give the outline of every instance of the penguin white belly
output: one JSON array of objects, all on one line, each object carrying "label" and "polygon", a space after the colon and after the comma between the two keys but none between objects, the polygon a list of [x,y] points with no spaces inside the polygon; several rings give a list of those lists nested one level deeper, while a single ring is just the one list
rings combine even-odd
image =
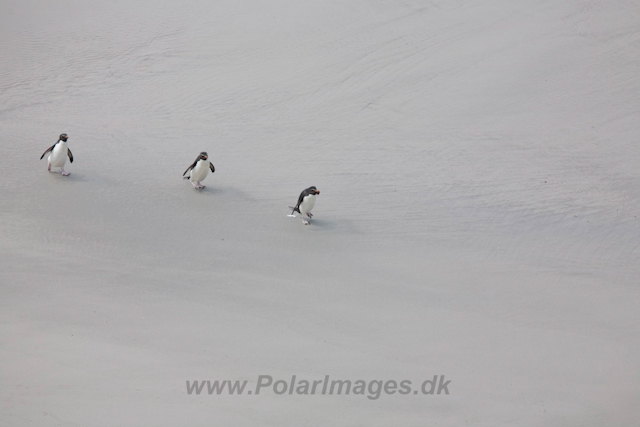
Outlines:
[{"label": "penguin white belly", "polygon": [[209,160],[199,160],[194,168],[192,169],[190,179],[193,182],[199,182],[205,179],[208,173],[209,169]]},{"label": "penguin white belly", "polygon": [[303,198],[303,200],[299,207],[301,213],[303,217],[309,212],[312,210],[315,205],[316,199],[316,195],[308,195]]},{"label": "penguin white belly", "polygon": [[49,156],[48,161],[53,167],[58,167],[62,168],[65,165],[68,153],[68,147],[66,142],[59,142],[54,148]]}]

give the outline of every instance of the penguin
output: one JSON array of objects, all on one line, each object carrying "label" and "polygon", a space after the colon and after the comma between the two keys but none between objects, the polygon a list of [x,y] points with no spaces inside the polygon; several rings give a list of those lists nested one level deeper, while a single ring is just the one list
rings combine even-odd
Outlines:
[{"label": "penguin", "polygon": [[303,190],[298,199],[297,205],[294,207],[290,206],[293,210],[290,216],[294,216],[294,212],[300,213],[302,217],[302,221],[304,225],[308,225],[309,221],[304,217],[313,218],[311,211],[315,205],[316,199],[316,195],[320,194],[320,193],[315,186],[312,186],[304,190]]},{"label": "penguin", "polygon": [[40,161],[48,152],[52,152],[51,153],[48,158],[48,171],[51,172],[51,166],[60,167],[62,176],[68,176],[70,173],[64,170],[64,166],[66,161],[66,157],[68,157],[71,163],[73,163],[73,156],[67,144],[68,136],[65,132],[59,136],[59,140],[53,145],[46,150],[41,156]]},{"label": "penguin", "polygon": [[[210,169],[212,174],[215,172],[215,168],[213,164],[208,161],[208,154],[205,152],[201,152],[194,162],[187,169],[183,174],[184,179],[190,179],[191,182],[195,189],[202,189],[206,187],[199,183],[205,179]],[[192,171],[189,176],[184,176],[188,171]]]}]

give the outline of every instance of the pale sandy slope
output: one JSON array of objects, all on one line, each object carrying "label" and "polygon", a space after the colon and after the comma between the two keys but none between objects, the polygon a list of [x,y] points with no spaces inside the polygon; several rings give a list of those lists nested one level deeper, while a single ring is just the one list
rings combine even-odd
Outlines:
[{"label": "pale sandy slope", "polygon": [[[3,2],[0,18],[0,218],[0,423],[4,426],[257,426],[637,426],[640,419],[639,217],[640,213],[640,7],[637,1],[331,1],[49,2]],[[187,396],[185,380],[247,379],[253,384],[260,373],[280,378],[407,379],[417,382],[441,373],[451,380],[449,396],[275,396]],[[75,156],[70,178],[48,173],[39,155],[64,131]],[[218,170],[200,194],[179,176],[202,149],[208,151]],[[287,208],[309,184],[321,190],[311,227],[286,217]]]}]

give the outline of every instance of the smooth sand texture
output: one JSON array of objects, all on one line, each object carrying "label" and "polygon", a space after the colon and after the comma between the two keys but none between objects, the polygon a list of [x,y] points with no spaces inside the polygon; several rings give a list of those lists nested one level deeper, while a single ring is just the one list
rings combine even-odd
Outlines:
[{"label": "smooth sand texture", "polygon": [[[0,192],[0,425],[10,426],[637,426],[640,421],[640,266],[640,4],[636,1],[268,1],[46,1],[4,2],[0,16]],[[375,401],[362,396],[186,395],[185,380],[249,380],[252,388],[259,374],[307,379],[424,380],[441,374],[451,381],[448,396],[383,395]],[[39,156],[64,131],[75,157],[68,177],[48,173]],[[310,227],[286,216],[301,190],[313,184],[321,191]],[[208,187],[199,193],[180,175],[200,151],[207,151],[217,170],[202,183]]]}]

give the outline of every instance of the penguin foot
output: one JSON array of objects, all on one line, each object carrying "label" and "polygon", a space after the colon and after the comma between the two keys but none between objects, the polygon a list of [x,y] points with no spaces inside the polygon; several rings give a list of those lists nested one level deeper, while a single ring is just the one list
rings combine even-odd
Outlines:
[{"label": "penguin foot", "polygon": [[308,221],[304,219],[302,221],[304,225],[308,225],[310,224],[309,221]]},{"label": "penguin foot", "polygon": [[310,219],[311,218],[313,217],[313,214],[310,212],[308,212],[307,215]]},{"label": "penguin foot", "polygon": [[51,172],[51,165],[52,164],[48,163],[48,171]]},{"label": "penguin foot", "polygon": [[70,173],[64,170],[62,170],[61,175],[66,176],[70,175]]}]

